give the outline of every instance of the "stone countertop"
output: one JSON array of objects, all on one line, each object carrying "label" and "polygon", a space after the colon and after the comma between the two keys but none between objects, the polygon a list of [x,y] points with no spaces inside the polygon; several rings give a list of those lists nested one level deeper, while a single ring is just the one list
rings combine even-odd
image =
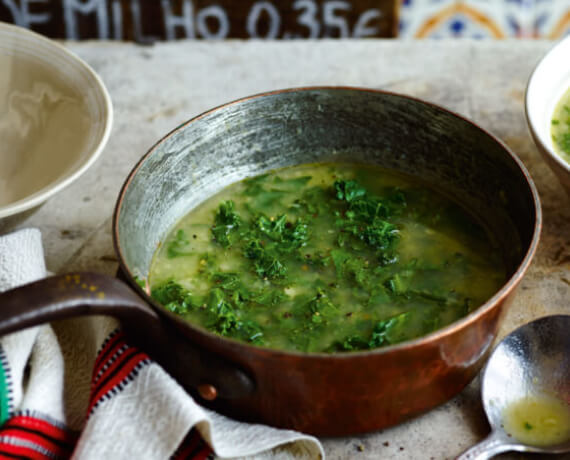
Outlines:
[{"label": "stone countertop", "polygon": [[[167,43],[146,47],[123,43],[89,42],[69,42],[64,44],[84,59],[101,75],[114,102],[115,120],[110,140],[102,156],[92,168],[76,182],[52,199],[19,226],[34,226],[42,231],[48,269],[55,272],[86,270],[114,274],[117,267],[111,236],[111,221],[115,200],[126,176],[137,161],[156,141],[184,121],[208,109],[243,96],[276,89],[314,85],[345,85],[378,88],[412,95],[444,106],[470,118],[499,137],[518,154],[534,178],[541,196],[544,215],[544,227],[538,252],[502,324],[501,337],[523,323],[547,314],[570,313],[570,202],[559,183],[543,162],[528,133],[524,116],[524,90],[529,75],[536,62],[553,43],[545,41],[426,41],[420,42],[379,40],[343,41],[324,40],[276,42],[242,41],[210,42],[187,41]],[[477,377],[464,391],[448,403],[397,427],[361,436],[322,440],[328,459],[451,459],[487,434],[488,428],[479,398],[479,381]],[[500,458],[525,458],[521,454],[507,455]]]}]

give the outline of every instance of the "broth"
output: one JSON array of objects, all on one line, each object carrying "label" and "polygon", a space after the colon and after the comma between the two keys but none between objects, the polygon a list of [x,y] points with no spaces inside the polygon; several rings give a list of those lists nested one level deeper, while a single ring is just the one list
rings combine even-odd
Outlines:
[{"label": "broth", "polygon": [[508,406],[504,412],[504,427],[506,431],[520,441],[524,443],[536,446],[550,446],[570,441],[570,406],[559,399],[543,394],[539,394],[525,397]]},{"label": "broth", "polygon": [[332,352],[370,349],[397,343],[424,335],[443,327],[473,311],[495,293],[505,281],[506,270],[488,235],[458,204],[412,179],[370,165],[342,164],[318,164],[290,167],[232,184],[194,209],[175,226],[155,253],[149,275],[151,295],[168,309],[213,332],[257,345],[279,349],[309,352]]}]

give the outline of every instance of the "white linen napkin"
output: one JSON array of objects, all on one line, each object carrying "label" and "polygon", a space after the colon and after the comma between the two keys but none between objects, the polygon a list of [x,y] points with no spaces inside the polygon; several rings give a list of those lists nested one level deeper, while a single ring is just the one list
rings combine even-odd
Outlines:
[{"label": "white linen napkin", "polygon": [[[0,337],[0,455],[25,456],[35,459],[53,458],[94,459],[180,459],[245,458],[259,460],[311,459],[325,458],[322,446],[316,438],[292,431],[235,421],[199,406],[177,383],[142,351],[130,346],[121,331],[118,321],[107,317],[86,317],[40,326]],[[47,276],[40,233],[35,229],[25,229],[0,238],[0,292]]]}]

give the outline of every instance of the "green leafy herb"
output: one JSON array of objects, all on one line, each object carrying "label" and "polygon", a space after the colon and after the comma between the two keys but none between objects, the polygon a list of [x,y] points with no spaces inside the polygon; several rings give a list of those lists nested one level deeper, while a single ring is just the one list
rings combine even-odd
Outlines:
[{"label": "green leafy herb", "polygon": [[278,259],[273,251],[268,251],[259,239],[252,239],[246,245],[244,253],[247,258],[253,261],[255,271],[260,278],[266,278],[271,279],[282,278],[286,275],[287,271],[286,267]]},{"label": "green leafy herb", "polygon": [[400,294],[406,291],[401,287],[401,278],[396,274],[391,278],[385,281],[384,285],[391,293],[396,294]]},{"label": "green leafy herb", "polygon": [[238,321],[238,319],[232,306],[226,299],[224,294],[221,289],[216,288],[211,290],[208,302],[208,310],[214,314],[214,321],[212,325],[221,335],[228,335],[229,331],[236,328]]},{"label": "green leafy herb", "polygon": [[338,180],[334,182],[334,188],[336,192],[336,199],[343,200],[349,203],[354,201],[362,197],[366,196],[367,193],[365,189],[359,185],[356,181],[352,180],[347,181],[345,180]]},{"label": "green leafy herb", "polygon": [[224,293],[221,289],[215,288],[210,291],[210,295],[208,303],[208,308],[213,317],[210,326],[222,335],[236,338],[260,345],[263,344],[263,333],[260,327],[255,321],[249,320],[242,320],[238,312],[228,299],[228,295]]},{"label": "green leafy herb", "polygon": [[288,296],[284,292],[279,289],[274,288],[270,288],[258,292],[251,296],[251,301],[262,306],[266,307],[270,307],[281,303],[288,299]]},{"label": "green leafy herb", "polygon": [[[392,214],[392,208],[405,206],[405,198],[401,192],[394,193],[389,202],[390,206],[378,199],[368,196],[367,191],[355,181],[336,180],[333,185],[336,192],[336,198],[349,204],[344,213],[344,219],[337,220],[337,226],[344,232],[350,234],[376,249],[387,250],[397,241],[399,232],[395,225],[386,220]],[[339,245],[344,246],[345,241],[341,241]]]},{"label": "green leafy herb", "polygon": [[191,309],[195,307],[195,303],[191,293],[176,282],[172,280],[170,280],[165,283],[152,289],[151,296],[168,310],[174,313],[181,314],[185,314]]},{"label": "green leafy herb", "polygon": [[287,215],[282,215],[275,219],[268,219],[265,215],[261,215],[255,220],[255,225],[260,233],[270,238],[275,241],[282,241],[283,237],[283,233],[287,220]]},{"label": "green leafy herb", "polygon": [[221,203],[215,216],[214,225],[212,228],[212,233],[215,239],[222,247],[226,248],[230,247],[232,243],[230,239],[231,234],[235,232],[239,227],[241,223],[241,218],[234,210],[234,202],[230,200]]},{"label": "green leafy herb", "polygon": [[264,236],[268,237],[272,240],[280,243],[278,247],[279,252],[289,252],[300,247],[305,244],[309,236],[307,224],[298,219],[294,224],[287,221],[287,216],[283,214],[274,219],[267,218],[265,215],[259,215],[254,224],[258,235],[262,237]]},{"label": "green leafy herb", "polygon": [[378,322],[375,326],[368,344],[370,348],[374,348],[397,343],[406,339],[406,324],[409,318],[409,313],[406,312],[385,320]]},{"label": "green leafy herb", "polygon": [[254,269],[260,278],[275,279],[286,277],[287,268],[282,259],[283,255],[293,253],[306,244],[309,237],[308,226],[303,221],[298,220],[294,223],[288,222],[285,213],[273,219],[261,214],[253,222],[248,231],[243,233],[245,244],[244,255],[253,262]]},{"label": "green leafy herb", "polygon": [[184,230],[179,229],[176,233],[173,239],[167,242],[167,258],[174,258],[183,256],[187,256],[191,254],[190,247],[190,242]]},{"label": "green leafy herb", "polygon": [[365,227],[361,234],[360,238],[369,245],[381,249],[388,249],[398,237],[398,230],[394,225],[386,221],[379,219],[374,219],[373,224]]},{"label": "green leafy herb", "polygon": [[256,209],[274,206],[291,193],[300,188],[304,187],[311,178],[311,176],[306,176],[287,179],[283,179],[279,176],[265,175],[248,179],[244,183],[246,186],[243,194],[251,198],[251,206]]},{"label": "green leafy herb", "polygon": [[343,342],[334,345],[332,351],[351,351],[364,350],[369,349],[369,345],[367,341],[362,338],[358,336],[351,336],[346,338]]},{"label": "green leafy herb", "polygon": [[311,316],[311,321],[314,323],[320,323],[327,319],[337,315],[338,313],[338,308],[334,305],[325,291],[319,288],[313,298],[307,303],[307,309]]},{"label": "green leafy herb", "polygon": [[219,287],[226,290],[232,290],[239,289],[242,285],[239,275],[236,273],[216,272],[211,275],[211,281]]},{"label": "green leafy herb", "polygon": [[265,175],[260,175],[250,178],[244,180],[243,183],[246,186],[243,193],[244,195],[254,197],[263,192],[264,192],[263,184],[268,180],[269,174],[263,174]]},{"label": "green leafy herb", "polygon": [[375,326],[369,338],[365,339],[359,336],[354,335],[346,338],[341,342],[336,342],[330,351],[347,351],[364,350],[376,348],[398,343],[407,339],[407,333],[406,326],[409,319],[409,313],[406,312],[385,320],[379,321]]}]

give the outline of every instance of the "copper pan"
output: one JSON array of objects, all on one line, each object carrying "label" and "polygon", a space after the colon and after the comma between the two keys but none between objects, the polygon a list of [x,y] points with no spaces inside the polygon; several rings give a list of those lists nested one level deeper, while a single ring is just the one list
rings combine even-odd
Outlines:
[{"label": "copper pan", "polygon": [[[498,139],[465,118],[434,105],[409,97],[376,90],[320,87],[279,91],[246,98],[211,110],[178,127],[152,147],[128,176],[117,202],[113,226],[114,240],[122,274],[131,287],[113,278],[94,274],[74,274],[51,278],[1,295],[0,334],[38,323],[81,314],[109,314],[120,318],[130,338],[162,364],[200,403],[242,420],[260,422],[323,436],[338,436],[377,430],[401,422],[450,399],[464,388],[480,369],[495,338],[502,317],[537,248],[541,226],[541,211],[537,190],[521,161]],[[462,203],[484,225],[495,240],[508,268],[508,280],[489,301],[463,319],[420,339],[372,351],[335,354],[282,352],[253,346],[215,335],[184,321],[162,308],[134,281],[147,275],[153,252],[168,230],[189,210],[230,183],[282,166],[323,161],[347,161],[379,165],[421,178]],[[82,288],[83,284],[97,287],[96,293]]]}]

